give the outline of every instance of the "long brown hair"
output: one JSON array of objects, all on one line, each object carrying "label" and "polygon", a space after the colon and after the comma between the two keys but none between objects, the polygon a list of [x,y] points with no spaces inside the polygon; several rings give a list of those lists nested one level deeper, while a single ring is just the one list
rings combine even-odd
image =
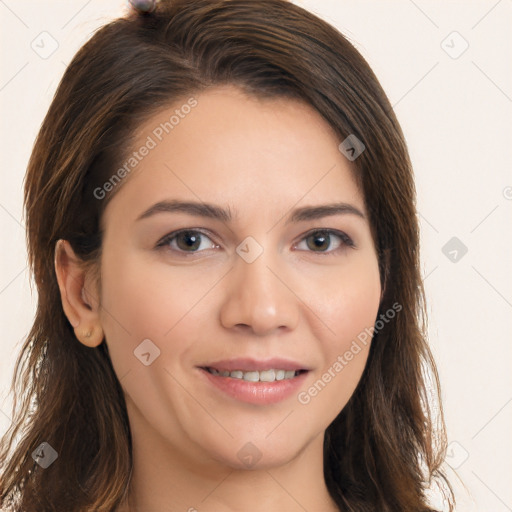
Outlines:
[{"label": "long brown hair", "polygon": [[[442,410],[434,416],[429,405],[430,395],[440,404],[438,376],[426,341],[425,300],[419,264],[419,233],[412,168],[402,132],[387,97],[364,58],[333,26],[286,0],[180,0],[160,2],[152,13],[132,12],[103,26],[77,53],[64,75],[42,125],[29,162],[24,188],[29,260],[39,295],[35,321],[16,363],[11,391],[15,393],[13,422],[0,447],[0,504],[15,511],[46,512],[114,511],[122,501],[131,480],[131,439],[123,392],[110,361],[105,341],[93,349],[78,342],[64,313],[54,270],[54,250],[57,239],[66,239],[88,267],[97,268],[102,243],[101,216],[110,196],[99,201],[93,191],[105,183],[128,153],[136,128],[158,110],[214,85],[234,84],[257,98],[297,97],[315,108],[339,135],[340,141],[352,134],[364,143],[366,149],[354,162],[357,181],[363,192],[379,260],[381,280],[384,291],[378,317],[397,303],[403,307],[393,320],[375,332],[367,364],[354,395],[326,431],[324,446],[324,476],[331,495],[342,511],[431,512],[424,491],[434,481],[443,481],[451,511],[452,491],[442,471],[446,443]],[[30,455],[44,441],[58,452],[58,462],[43,470]],[[425,385],[429,374],[433,385]]]}]

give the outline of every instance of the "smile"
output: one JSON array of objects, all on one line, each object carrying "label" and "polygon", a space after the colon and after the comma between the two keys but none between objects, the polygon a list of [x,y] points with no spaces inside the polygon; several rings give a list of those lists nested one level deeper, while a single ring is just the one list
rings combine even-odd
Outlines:
[{"label": "smile", "polygon": [[306,371],[307,370],[295,370],[273,369],[258,371],[235,370],[231,371],[227,370],[220,370],[208,367],[206,369],[211,375],[226,377],[253,382],[271,382],[291,379]]},{"label": "smile", "polygon": [[305,380],[310,372],[304,369],[298,370],[271,369],[265,370],[225,370],[208,367],[198,367],[199,375],[205,384],[216,393],[221,392],[219,396],[242,402],[258,405],[266,405],[275,404],[295,396],[305,384]]}]

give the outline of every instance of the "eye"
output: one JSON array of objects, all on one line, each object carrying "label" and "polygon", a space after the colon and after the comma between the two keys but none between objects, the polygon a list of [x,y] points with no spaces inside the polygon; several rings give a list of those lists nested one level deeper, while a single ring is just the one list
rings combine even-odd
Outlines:
[{"label": "eye", "polygon": [[[220,247],[204,232],[196,229],[183,229],[167,235],[158,242],[157,248],[168,249],[179,254],[194,254],[209,249],[216,249]],[[354,243],[350,237],[344,233],[340,231],[328,229],[318,229],[308,232],[295,247],[301,250],[323,254],[329,254],[336,253],[348,247],[355,247]],[[305,242],[306,248],[300,247]]]},{"label": "eye", "polygon": [[318,229],[308,233],[296,247],[298,248],[304,241],[306,245],[306,250],[319,253],[331,254],[340,251],[347,247],[355,247],[354,243],[350,237],[341,231],[326,229],[318,230]]},{"label": "eye", "polygon": [[218,248],[218,245],[209,238],[206,234],[198,230],[186,229],[168,234],[158,242],[157,247],[167,248],[179,253],[196,253],[206,249]]}]

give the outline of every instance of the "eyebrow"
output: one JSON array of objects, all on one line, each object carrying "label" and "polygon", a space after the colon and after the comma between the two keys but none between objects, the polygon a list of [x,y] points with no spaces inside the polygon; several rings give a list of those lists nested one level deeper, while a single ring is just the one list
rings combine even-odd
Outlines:
[{"label": "eyebrow", "polygon": [[[176,212],[188,214],[194,216],[204,217],[225,222],[231,222],[233,218],[232,210],[209,203],[188,201],[170,200],[165,200],[155,204],[141,214],[136,220],[138,221],[150,217],[159,213],[174,213]],[[353,214],[365,220],[365,215],[356,207],[348,203],[339,202],[335,203],[322,205],[301,207],[293,210],[287,219],[286,224],[297,222],[312,220],[316,220],[324,217],[342,214]]]}]

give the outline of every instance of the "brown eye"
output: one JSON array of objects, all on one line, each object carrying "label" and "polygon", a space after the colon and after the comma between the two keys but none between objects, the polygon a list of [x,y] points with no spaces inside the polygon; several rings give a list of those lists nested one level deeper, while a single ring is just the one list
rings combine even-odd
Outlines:
[{"label": "brown eye", "polygon": [[347,247],[354,247],[353,241],[344,233],[332,230],[316,230],[306,235],[297,246],[298,247],[304,240],[306,244],[306,250],[313,252],[330,254]]},{"label": "brown eye", "polygon": [[331,242],[330,235],[325,232],[317,232],[316,234],[310,235],[306,238],[308,247],[309,248],[314,251],[318,250],[323,251],[327,250],[329,247]]},{"label": "brown eye", "polygon": [[171,233],[165,237],[158,243],[157,247],[167,248],[175,252],[192,253],[201,252],[206,249],[212,248],[216,248],[217,246],[207,235],[200,231],[194,230],[184,230],[172,233]]},{"label": "brown eye", "polygon": [[201,243],[201,239],[202,235],[196,232],[190,231],[180,232],[176,237],[175,236],[177,245],[180,250],[189,251],[187,250],[195,251],[200,247]]}]

